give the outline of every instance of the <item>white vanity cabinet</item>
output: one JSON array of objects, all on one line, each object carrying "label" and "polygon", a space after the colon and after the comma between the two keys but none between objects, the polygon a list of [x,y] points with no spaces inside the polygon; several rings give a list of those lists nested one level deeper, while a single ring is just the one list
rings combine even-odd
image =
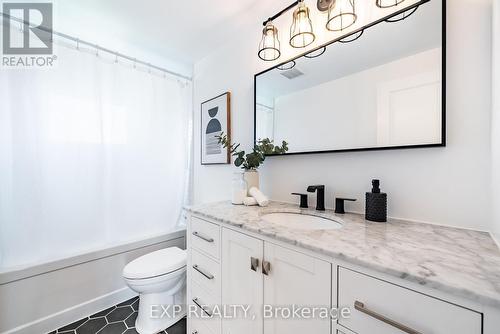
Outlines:
[{"label": "white vanity cabinet", "polygon": [[[191,242],[188,271],[188,302],[195,305],[193,299],[201,304],[210,314],[212,306],[220,300],[220,305],[232,306],[237,305],[250,306],[246,318],[240,309],[237,317],[222,319],[220,328],[216,320],[189,319],[188,331],[192,334],[204,334],[202,329],[211,334],[256,334],[260,333],[271,334],[302,334],[308,332],[318,334],[331,334],[330,319],[295,318],[280,309],[267,309],[267,315],[278,313],[278,317],[264,318],[264,305],[281,306],[313,306],[331,308],[331,263],[304,254],[224,227],[220,228],[220,237],[216,236],[218,232],[212,225],[207,228],[200,228],[201,219],[193,217],[189,231]],[[213,255],[219,252],[212,248],[220,240],[220,268]],[[219,288],[212,283],[220,284],[220,296],[217,292]],[[206,275],[200,274],[200,269]]]},{"label": "white vanity cabinet", "polygon": [[264,293],[261,265],[263,257],[263,241],[225,228],[222,229],[222,301],[223,305],[242,305],[250,307],[249,311],[254,316],[243,317],[243,314],[239,314],[235,319],[224,319],[222,332],[226,334],[250,334],[261,333],[263,324],[260,310],[262,309]]},{"label": "white vanity cabinet", "polygon": [[445,334],[477,334],[481,333],[482,318],[480,313],[392,284],[340,266],[338,273],[338,298],[340,306],[354,306],[351,316],[347,318],[339,318],[339,324],[359,334],[394,334],[407,333],[416,334],[420,333]]},{"label": "white vanity cabinet", "polygon": [[[382,274],[307,250],[229,225],[217,223],[208,219],[192,216],[188,225],[188,302],[210,313],[214,305],[225,306],[241,305],[249,307],[246,319],[241,308],[236,318],[197,319],[188,318],[188,334],[196,334],[354,334],[500,334],[500,319],[498,310],[480,305]],[[290,317],[276,308],[286,306],[289,310],[292,305],[308,307],[339,308],[348,307],[351,312],[350,317],[335,319],[316,317],[312,319]]]},{"label": "white vanity cabinet", "polygon": [[[327,262],[284,247],[279,246],[269,242],[264,242],[264,258],[269,268],[263,271],[268,272],[264,277],[264,305],[286,306],[297,305],[299,306],[331,308],[331,301],[330,297],[332,265]],[[268,319],[264,319],[264,334],[279,334],[286,333],[297,334],[309,333],[326,334],[330,333],[330,318],[318,318],[310,319],[311,316],[288,317],[286,313],[281,316],[274,316]]]},{"label": "white vanity cabinet", "polygon": [[227,228],[222,229],[222,299],[223,305],[229,305],[242,304],[251,306],[250,312],[253,316],[246,319],[223,320],[223,334],[253,334],[257,333],[274,334],[286,333],[291,334],[300,334],[308,332],[319,334],[330,334],[330,329],[329,319],[312,319],[305,317],[295,317],[287,311],[268,306],[287,306],[288,310],[292,311],[289,306],[293,305],[310,307],[317,306],[330,307],[331,264],[326,262],[280,246],[254,238]]}]

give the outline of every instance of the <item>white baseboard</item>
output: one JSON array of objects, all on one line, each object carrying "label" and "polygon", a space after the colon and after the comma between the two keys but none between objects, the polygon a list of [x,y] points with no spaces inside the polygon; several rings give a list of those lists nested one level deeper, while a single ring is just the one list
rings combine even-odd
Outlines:
[{"label": "white baseboard", "polygon": [[126,287],[110,293],[64,310],[46,317],[34,321],[7,331],[0,334],[30,334],[37,333],[41,334],[48,333],[54,330],[105,309],[131,298],[137,295],[137,294],[127,287]]}]

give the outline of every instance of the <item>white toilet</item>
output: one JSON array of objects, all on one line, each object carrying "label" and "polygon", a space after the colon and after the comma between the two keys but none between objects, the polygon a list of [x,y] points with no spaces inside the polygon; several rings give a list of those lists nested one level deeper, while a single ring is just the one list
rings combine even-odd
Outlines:
[{"label": "white toilet", "polygon": [[[169,327],[186,315],[185,308],[185,291],[187,254],[185,250],[182,250],[176,247],[172,247],[152,252],[136,259],[127,264],[123,270],[123,276],[127,284],[131,289],[139,294],[139,305],[138,316],[136,320],[136,331],[141,334],[154,334]],[[169,316],[159,317],[163,312],[163,308],[159,305],[168,306],[179,305],[183,307],[183,311],[173,316],[172,308],[170,308]]]}]

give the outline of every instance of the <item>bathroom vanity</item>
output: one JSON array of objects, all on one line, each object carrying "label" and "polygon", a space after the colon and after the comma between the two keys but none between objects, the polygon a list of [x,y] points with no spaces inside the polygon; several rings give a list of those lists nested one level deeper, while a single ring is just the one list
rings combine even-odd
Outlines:
[{"label": "bathroom vanity", "polygon": [[[266,208],[235,206],[226,201],[188,208],[188,304],[206,316],[200,318],[194,317],[188,318],[188,334],[256,334],[261,333],[368,334],[417,333],[428,334],[498,334],[500,330],[500,251],[487,233],[433,225],[391,220],[386,224],[371,223],[354,214],[336,215],[332,211],[320,212],[274,201]],[[311,307],[348,308],[351,314],[344,317],[293,317],[264,317],[262,305]],[[244,305],[250,307],[250,317],[223,318],[211,316],[220,305]]]}]

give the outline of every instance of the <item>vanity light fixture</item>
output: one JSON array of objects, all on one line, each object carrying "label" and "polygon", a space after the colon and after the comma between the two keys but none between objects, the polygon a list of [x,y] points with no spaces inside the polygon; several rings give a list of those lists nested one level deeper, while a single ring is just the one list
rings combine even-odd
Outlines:
[{"label": "vanity light fixture", "polygon": [[[290,27],[290,36],[289,43],[292,48],[304,48],[312,44],[316,39],[313,29],[312,21],[310,17],[310,9],[306,5],[304,0],[295,0],[294,2],[262,23],[264,27],[258,53],[259,58],[265,61],[276,61],[281,55],[280,43],[277,29],[273,21],[294,8],[293,17],[293,21]],[[356,11],[355,0],[317,0],[317,8],[319,12],[324,12],[328,11],[328,19],[326,25],[327,30],[335,32],[340,32],[350,27],[356,23],[359,15]],[[388,22],[397,22],[405,19],[412,15],[419,8],[420,3],[406,10],[404,8],[384,21]],[[376,6],[383,9],[398,6],[406,0],[375,0]],[[355,41],[361,37],[364,32],[364,27],[362,29],[348,35],[337,41],[341,43],[349,43]],[[315,58],[320,56],[326,51],[326,47],[321,47],[302,55],[306,58]],[[280,70],[285,70],[293,68],[296,65],[291,61],[279,66]]]},{"label": "vanity light fixture", "polygon": [[296,66],[296,62],[293,60],[289,62],[288,62],[277,67],[277,69],[282,70],[282,71],[289,70],[295,67]]},{"label": "vanity light fixture", "polygon": [[295,48],[302,48],[306,47],[311,44],[315,41],[316,37],[313,31],[312,22],[310,18],[310,10],[305,4],[303,0],[299,0],[293,15],[293,22],[290,28],[290,45]]},{"label": "vanity light fixture", "polygon": [[259,58],[265,61],[273,61],[279,58],[281,54],[280,47],[280,43],[278,35],[278,30],[273,24],[272,20],[268,20],[263,30],[263,35],[259,46],[259,50],[258,54]]},{"label": "vanity light fixture", "polygon": [[397,6],[406,0],[376,0],[376,3],[377,7],[382,8],[388,8]]},{"label": "vanity light fixture", "polygon": [[309,58],[310,59],[318,57],[322,55],[326,52],[326,46],[312,51],[307,54],[304,55],[305,58]]},{"label": "vanity light fixture", "polygon": [[349,43],[355,41],[361,37],[363,35],[364,31],[365,30],[362,30],[350,35],[338,41],[341,43]]},{"label": "vanity light fixture", "polygon": [[329,31],[336,31],[334,32],[342,31],[351,26],[357,21],[357,16],[355,8],[355,0],[335,0],[330,6],[328,12],[328,19],[326,27]]},{"label": "vanity light fixture", "polygon": [[393,23],[401,21],[409,17],[416,12],[419,7],[420,6],[417,6],[404,12],[400,14],[385,20],[386,22]]}]

